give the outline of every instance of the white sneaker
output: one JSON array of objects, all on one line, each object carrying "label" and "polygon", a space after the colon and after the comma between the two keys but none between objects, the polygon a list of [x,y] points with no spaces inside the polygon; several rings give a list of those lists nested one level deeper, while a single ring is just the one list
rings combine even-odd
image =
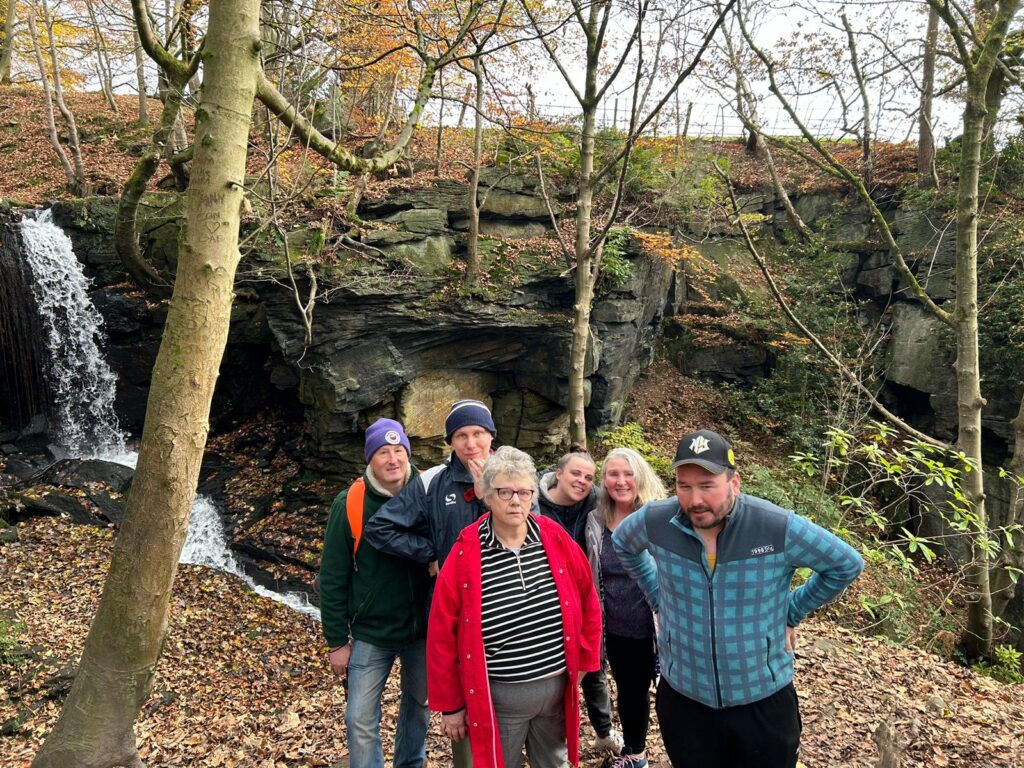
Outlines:
[{"label": "white sneaker", "polygon": [[595,744],[598,750],[610,753],[613,755],[619,755],[623,747],[623,741],[620,734],[613,728],[606,737],[596,737]]},{"label": "white sneaker", "polygon": [[638,754],[624,754],[619,756],[612,764],[612,768],[647,768],[649,764],[648,762],[646,750]]}]

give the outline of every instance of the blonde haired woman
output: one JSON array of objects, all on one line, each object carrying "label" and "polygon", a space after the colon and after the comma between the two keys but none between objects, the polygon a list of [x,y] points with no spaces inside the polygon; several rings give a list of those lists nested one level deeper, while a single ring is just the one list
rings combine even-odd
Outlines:
[{"label": "blonde haired woman", "polygon": [[656,666],[654,618],[642,592],[622,566],[611,542],[611,534],[622,521],[649,501],[667,498],[667,492],[661,480],[638,452],[628,448],[615,448],[607,454],[602,466],[602,476],[597,505],[588,518],[586,529],[587,554],[601,597],[605,631],[604,653],[616,684],[618,710],[624,745],[612,768],[643,768],[648,765],[646,743],[650,714],[650,685],[654,678]]}]

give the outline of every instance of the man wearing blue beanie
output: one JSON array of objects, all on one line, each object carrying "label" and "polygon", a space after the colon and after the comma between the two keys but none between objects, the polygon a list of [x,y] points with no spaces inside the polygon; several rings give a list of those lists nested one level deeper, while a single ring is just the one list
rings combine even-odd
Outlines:
[{"label": "man wearing blue beanie", "polygon": [[[478,498],[477,485],[491,449],[496,430],[489,408],[481,400],[457,400],[451,408],[445,422],[445,439],[452,447],[452,454],[444,463],[425,471],[407,485],[399,495],[387,502],[367,524],[364,535],[369,544],[382,552],[438,568],[443,564],[462,529],[476,521],[486,510],[483,500]],[[472,764],[467,739],[452,744],[454,765],[458,768],[466,768]]]},{"label": "man wearing blue beanie", "polygon": [[400,422],[383,418],[370,425],[365,432],[364,454],[367,464],[364,474],[336,498],[330,513],[321,560],[320,581],[322,624],[332,672],[342,678],[349,691],[345,715],[351,768],[383,768],[384,760],[380,731],[381,697],[396,658],[401,659],[401,700],[396,729],[393,768],[423,768],[426,760],[425,739],[429,718],[427,706],[425,639],[430,577],[425,564],[379,552],[362,540],[362,531],[388,500],[396,496],[415,476],[409,440]]}]

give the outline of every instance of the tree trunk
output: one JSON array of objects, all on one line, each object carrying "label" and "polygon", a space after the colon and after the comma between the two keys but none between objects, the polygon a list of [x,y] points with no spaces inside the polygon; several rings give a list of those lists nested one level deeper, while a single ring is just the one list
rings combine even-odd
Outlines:
[{"label": "tree trunk", "polygon": [[74,167],[76,182],[75,194],[82,196],[88,194],[84,167],[76,121],[73,113],[66,104],[63,97],[63,88],[53,29],[53,23],[46,0],[40,0],[40,6],[43,12],[52,67],[53,89],[54,99],[68,129],[68,147]]},{"label": "tree trunk", "polygon": [[[1008,567],[1024,571],[1024,543],[1017,536],[1012,547],[1005,542],[998,562],[992,573],[991,584],[993,615],[998,617],[1002,615],[1006,607],[1015,597],[1017,586],[1011,577]],[[1024,396],[1017,415],[1012,422],[1014,433],[1014,451],[1008,467],[1012,488],[1008,514],[1003,526],[1011,527],[1024,521],[1024,485],[1021,480],[1024,476]]]},{"label": "tree trunk", "polygon": [[934,93],[934,86],[939,16],[935,8],[930,8],[927,26],[922,71],[922,87],[919,116],[919,135],[917,159],[918,186],[923,189],[937,186],[937,179],[935,167],[935,147],[932,120]]},{"label": "tree trunk", "polygon": [[139,104],[138,115],[138,121],[141,126],[149,126],[148,97],[145,78],[144,55],[139,35],[137,30],[133,28],[134,46],[134,52],[136,64],[136,78],[138,93]]},{"label": "tree trunk", "polygon": [[957,357],[955,366],[958,394],[958,447],[973,464],[973,471],[963,474],[963,492],[976,519],[977,530],[972,538],[972,561],[968,568],[969,597],[967,623],[962,641],[969,659],[988,656],[991,648],[993,627],[992,622],[988,550],[982,545],[988,533],[981,448],[981,411],[985,402],[981,395],[978,338],[977,266],[978,192],[985,113],[986,82],[969,84],[964,115],[957,211],[956,260],[956,341]]},{"label": "tree trunk", "polygon": [[52,95],[46,68],[40,47],[38,33],[33,12],[27,15],[28,27],[41,84],[43,94],[47,124],[47,134],[51,145],[57,156],[66,178],[68,191],[76,195],[80,195],[79,182],[70,160],[61,143],[56,126]]},{"label": "tree trunk", "polygon": [[[568,390],[568,407],[570,422],[570,441],[586,446],[587,442],[585,414],[586,400],[586,356],[590,334],[590,319],[594,294],[594,281],[592,277],[593,256],[590,240],[592,220],[593,191],[592,178],[594,166],[596,103],[588,100],[584,107],[580,151],[580,163],[579,188],[577,196],[575,254],[575,301],[573,310],[572,336]],[[592,75],[596,83],[596,59]],[[588,94],[592,94],[597,89],[588,87]],[[592,76],[588,70],[588,81]]]},{"label": "tree trunk", "polygon": [[182,83],[172,84],[168,88],[159,126],[153,135],[151,141],[123,187],[115,219],[114,244],[117,255],[133,280],[142,288],[150,293],[163,294],[167,283],[156,270],[146,260],[139,246],[137,230],[137,215],[140,202],[166,151],[166,145],[178,119],[181,105]]},{"label": "tree trunk", "polygon": [[851,66],[861,99],[862,105],[862,121],[863,125],[861,139],[862,161],[862,173],[865,185],[870,188],[873,182],[874,159],[872,149],[872,128],[869,95],[864,76],[861,70],[854,32],[844,9],[841,15],[841,20],[846,31],[851,60]]},{"label": "tree trunk", "polygon": [[4,21],[3,40],[0,44],[0,85],[10,84],[11,80],[10,75],[14,44],[14,37],[16,22],[17,0],[6,0],[6,13]]},{"label": "tree trunk", "polygon": [[473,92],[473,85],[467,85],[461,106],[457,123],[457,128],[462,129],[466,112],[467,110],[470,96]]},{"label": "tree trunk", "polygon": [[210,405],[229,325],[234,275],[239,258],[237,240],[250,118],[257,80],[260,37],[258,0],[221,0],[210,5],[204,90],[197,115],[195,159],[179,249],[178,271],[162,342],[154,369],[138,465],[127,502],[125,518],[115,546],[101,601],[87,638],[79,670],[60,717],[33,763],[33,768],[140,766],[132,724],[147,697],[168,626],[168,606],[178,560],[185,538],[207,434]]},{"label": "tree trunk", "polygon": [[438,72],[439,94],[438,124],[436,135],[435,160],[435,176],[440,176],[443,140],[443,128],[445,97],[445,89],[444,84],[443,71]]},{"label": "tree trunk", "polygon": [[96,51],[97,74],[105,100],[113,112],[118,113],[119,109],[113,93],[113,76],[110,64],[108,48],[96,16],[92,0],[86,0],[85,4],[88,12]]},{"label": "tree trunk", "polygon": [[466,284],[471,287],[476,285],[480,272],[479,237],[480,218],[479,191],[480,170],[482,159],[483,107],[484,66],[481,56],[473,57],[473,74],[475,81],[475,100],[473,162],[468,193],[468,201],[470,220],[467,241],[467,261]]}]

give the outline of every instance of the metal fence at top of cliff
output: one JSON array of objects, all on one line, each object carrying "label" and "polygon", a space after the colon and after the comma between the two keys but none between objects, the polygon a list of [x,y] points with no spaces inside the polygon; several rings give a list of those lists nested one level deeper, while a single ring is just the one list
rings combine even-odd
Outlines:
[{"label": "metal fence at top of cliff", "polygon": [[[681,94],[678,99],[670,100],[643,132],[648,136],[720,139],[736,138],[745,135],[743,124],[732,105],[706,98],[688,98]],[[495,127],[511,124],[530,113],[539,119],[562,125],[579,124],[581,107],[574,100],[546,98],[528,106],[524,100],[488,105],[486,112],[487,121]],[[852,123],[846,121],[839,104],[823,104],[820,99],[797,100],[793,105],[803,124],[814,136],[824,139],[855,139],[861,128],[861,120],[851,117]],[[918,123],[912,109],[888,109],[872,117],[872,139],[888,142],[917,140]],[[424,125],[469,128],[473,123],[473,106],[464,103],[460,95],[454,99],[432,99],[424,111],[421,121]],[[758,121],[765,134],[782,137],[800,137],[800,128],[780,104],[764,103],[758,108]],[[621,96],[607,98],[599,105],[596,116],[597,128],[626,131],[630,124],[630,99]],[[940,141],[952,137],[958,131],[956,115],[944,109],[935,118],[935,134]]]}]

